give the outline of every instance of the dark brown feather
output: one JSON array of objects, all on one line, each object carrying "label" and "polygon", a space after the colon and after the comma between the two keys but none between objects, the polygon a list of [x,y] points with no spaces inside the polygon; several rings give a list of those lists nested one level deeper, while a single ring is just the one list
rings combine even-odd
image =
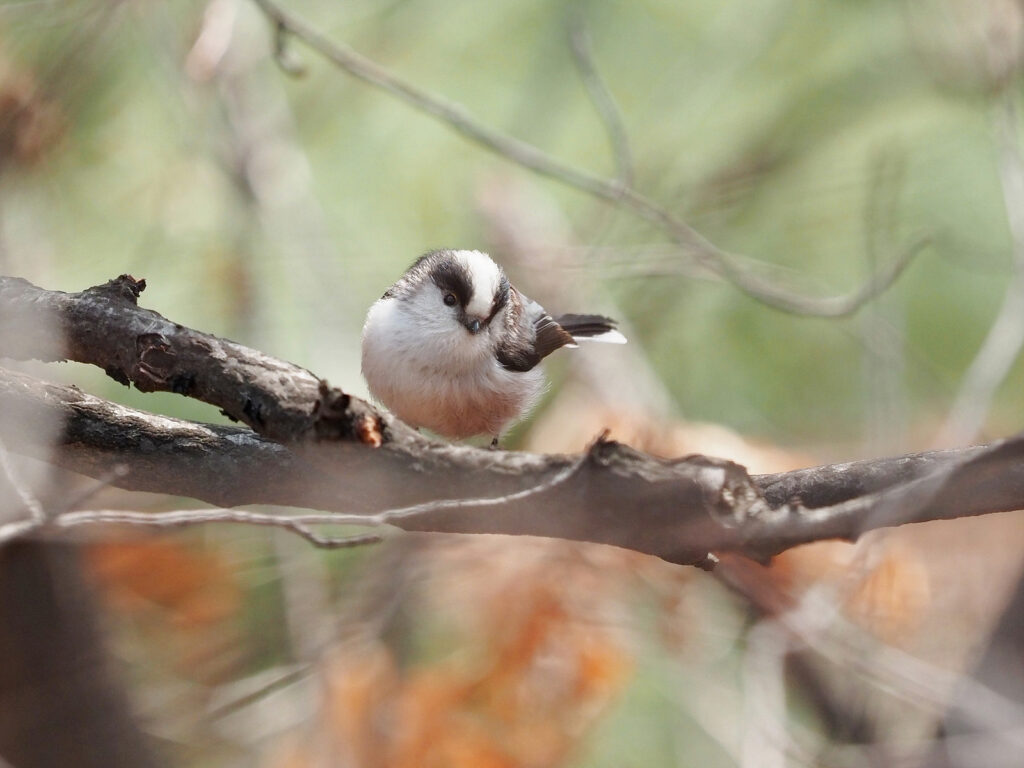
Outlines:
[{"label": "dark brown feather", "polygon": [[561,347],[574,344],[573,336],[558,322],[552,318],[548,313],[533,321],[536,334],[534,347],[537,354],[541,359],[545,357]]},{"label": "dark brown feather", "polygon": [[563,314],[554,321],[572,336],[579,337],[594,337],[615,330],[617,324],[615,320],[601,315],[579,314]]}]

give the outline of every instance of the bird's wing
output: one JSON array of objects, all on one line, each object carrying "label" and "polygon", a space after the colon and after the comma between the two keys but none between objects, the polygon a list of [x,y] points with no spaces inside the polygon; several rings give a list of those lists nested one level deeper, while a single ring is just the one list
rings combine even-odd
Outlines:
[{"label": "bird's wing", "polygon": [[536,336],[534,344],[534,348],[539,358],[543,358],[560,348],[564,346],[576,346],[572,334],[557,321],[538,304],[531,301],[528,311],[532,310],[531,320]]},{"label": "bird's wing", "polygon": [[509,295],[502,340],[496,352],[497,361],[506,369],[519,372],[531,371],[542,359],[560,347],[574,344],[572,336],[564,329],[537,303],[512,288]]},{"label": "bird's wing", "polygon": [[626,343],[625,337],[615,329],[616,321],[601,315],[567,314],[554,318],[538,303],[513,289],[509,298],[507,332],[497,352],[497,359],[505,368],[516,371],[529,371],[545,357],[562,347],[576,347],[576,340],[603,341],[617,343]]}]

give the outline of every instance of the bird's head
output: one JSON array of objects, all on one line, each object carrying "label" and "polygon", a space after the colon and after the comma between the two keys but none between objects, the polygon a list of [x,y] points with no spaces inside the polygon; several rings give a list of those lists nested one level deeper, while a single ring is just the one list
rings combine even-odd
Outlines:
[{"label": "bird's head", "polygon": [[432,319],[436,328],[475,337],[488,335],[494,322],[501,314],[509,299],[510,284],[502,269],[485,253],[469,250],[441,250],[427,253],[414,263],[407,272],[409,309],[423,319]]}]

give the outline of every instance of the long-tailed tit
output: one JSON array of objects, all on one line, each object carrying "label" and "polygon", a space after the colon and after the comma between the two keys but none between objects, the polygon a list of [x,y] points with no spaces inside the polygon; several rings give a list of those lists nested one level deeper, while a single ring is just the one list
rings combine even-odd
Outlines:
[{"label": "long-tailed tit", "polygon": [[555,318],[509,283],[502,269],[485,253],[467,250],[435,250],[420,257],[368,312],[362,335],[362,370],[372,394],[404,422],[455,439],[484,434],[497,438],[508,425],[523,416],[535,403],[544,388],[544,377],[538,363],[560,347],[575,347],[578,339],[624,343],[627,339],[615,329],[615,321],[599,315],[566,314]]}]

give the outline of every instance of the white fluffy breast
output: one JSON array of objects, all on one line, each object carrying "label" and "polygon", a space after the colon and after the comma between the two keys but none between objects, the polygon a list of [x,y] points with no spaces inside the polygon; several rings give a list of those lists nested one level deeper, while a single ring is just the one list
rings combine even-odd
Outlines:
[{"label": "white fluffy breast", "polygon": [[[543,388],[543,374],[539,367],[527,372],[516,372],[505,369],[494,357],[490,330],[473,335],[448,320],[438,298],[428,288],[419,294],[405,298],[383,298],[371,307],[363,330],[362,369],[372,394],[398,417],[413,426],[426,428],[448,437],[462,438],[478,434],[498,435],[510,422],[519,418],[535,403]],[[476,262],[481,276],[486,277],[486,265]]]}]

